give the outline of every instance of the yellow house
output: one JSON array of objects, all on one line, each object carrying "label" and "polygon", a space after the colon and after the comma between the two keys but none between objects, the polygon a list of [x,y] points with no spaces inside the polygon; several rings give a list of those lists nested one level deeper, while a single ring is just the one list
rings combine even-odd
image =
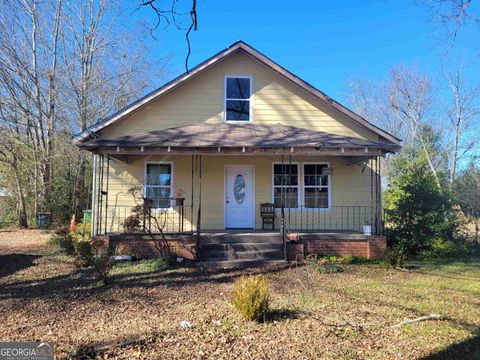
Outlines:
[{"label": "yellow house", "polygon": [[[400,140],[354,113],[240,40],[189,71],[74,137],[74,144],[94,153],[93,216],[92,235],[110,239],[128,239],[136,243],[147,240],[142,234],[169,236],[180,243],[175,249],[196,249],[203,259],[264,259],[263,255],[284,258],[289,238],[304,241],[305,251],[344,255],[348,253],[374,257],[374,249],[369,250],[368,239],[381,239],[380,176],[380,157],[400,149]],[[275,244],[276,253],[266,243]]]}]

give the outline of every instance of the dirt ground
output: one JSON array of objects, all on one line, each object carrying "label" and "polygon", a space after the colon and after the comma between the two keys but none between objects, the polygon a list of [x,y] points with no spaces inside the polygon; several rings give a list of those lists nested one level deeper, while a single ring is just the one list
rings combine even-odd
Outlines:
[{"label": "dirt ground", "polygon": [[[47,246],[48,231],[0,231],[0,340],[5,341],[35,340],[55,342],[57,358],[180,359],[406,359],[480,359],[480,264],[475,262],[424,263],[408,271],[388,270],[382,265],[343,265],[345,272],[336,274],[321,273],[307,266],[284,266],[244,270],[222,270],[187,268],[168,270],[149,270],[137,264],[115,268],[112,275],[112,284],[107,287],[98,287],[90,270],[75,268],[72,259]],[[240,318],[229,302],[233,281],[240,275],[261,272],[267,276],[271,285],[271,300],[272,310],[266,323],[252,323]],[[441,314],[446,320],[426,321],[393,327],[401,321],[431,314]],[[192,327],[184,330],[180,324],[183,320],[191,322]]]}]

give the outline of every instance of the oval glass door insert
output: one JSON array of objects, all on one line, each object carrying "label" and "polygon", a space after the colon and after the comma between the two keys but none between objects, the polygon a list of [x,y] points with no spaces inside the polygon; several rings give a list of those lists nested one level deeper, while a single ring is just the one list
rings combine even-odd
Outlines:
[{"label": "oval glass door insert", "polygon": [[234,183],[234,187],[233,191],[234,193],[234,197],[237,203],[239,204],[243,203],[243,202],[245,198],[246,184],[244,179],[242,175],[237,175]]}]

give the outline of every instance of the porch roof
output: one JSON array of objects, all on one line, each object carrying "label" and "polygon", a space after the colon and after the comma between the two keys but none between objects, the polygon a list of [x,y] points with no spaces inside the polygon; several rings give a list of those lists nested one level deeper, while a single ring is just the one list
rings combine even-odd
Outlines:
[{"label": "porch roof", "polygon": [[94,139],[78,144],[82,148],[93,151],[103,148],[117,147],[126,148],[151,147],[196,148],[274,148],[278,149],[285,148],[322,148],[337,149],[341,148],[352,149],[375,149],[387,152],[394,152],[400,149],[399,145],[388,142],[367,140],[289,126],[279,125],[211,123],[200,123],[194,125],[166,129],[132,135],[123,136],[112,139]]}]

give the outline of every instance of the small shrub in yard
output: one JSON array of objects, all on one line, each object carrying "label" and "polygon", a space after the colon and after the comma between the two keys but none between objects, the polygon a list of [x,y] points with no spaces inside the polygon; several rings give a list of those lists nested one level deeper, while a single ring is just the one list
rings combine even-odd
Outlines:
[{"label": "small shrub in yard", "polygon": [[103,286],[109,283],[109,275],[112,268],[113,262],[108,254],[101,254],[94,256],[92,265],[99,285]]},{"label": "small shrub in yard", "polygon": [[95,253],[93,249],[92,245],[90,241],[82,241],[75,242],[75,264],[79,267],[88,267],[93,265],[94,261]]},{"label": "small shrub in yard", "polygon": [[59,247],[60,249],[68,255],[73,255],[75,252],[75,244],[76,240],[72,235],[67,228],[63,228],[56,231],[53,237],[49,240],[49,244]]},{"label": "small shrub in yard", "polygon": [[385,255],[385,263],[387,267],[396,268],[401,268],[404,266],[406,259],[406,252],[404,248],[400,246],[396,246],[386,250]]},{"label": "small shrub in yard", "polygon": [[233,305],[242,315],[246,320],[265,321],[269,308],[269,285],[265,276],[260,275],[244,277],[244,276],[234,282],[234,288],[231,301]]}]

